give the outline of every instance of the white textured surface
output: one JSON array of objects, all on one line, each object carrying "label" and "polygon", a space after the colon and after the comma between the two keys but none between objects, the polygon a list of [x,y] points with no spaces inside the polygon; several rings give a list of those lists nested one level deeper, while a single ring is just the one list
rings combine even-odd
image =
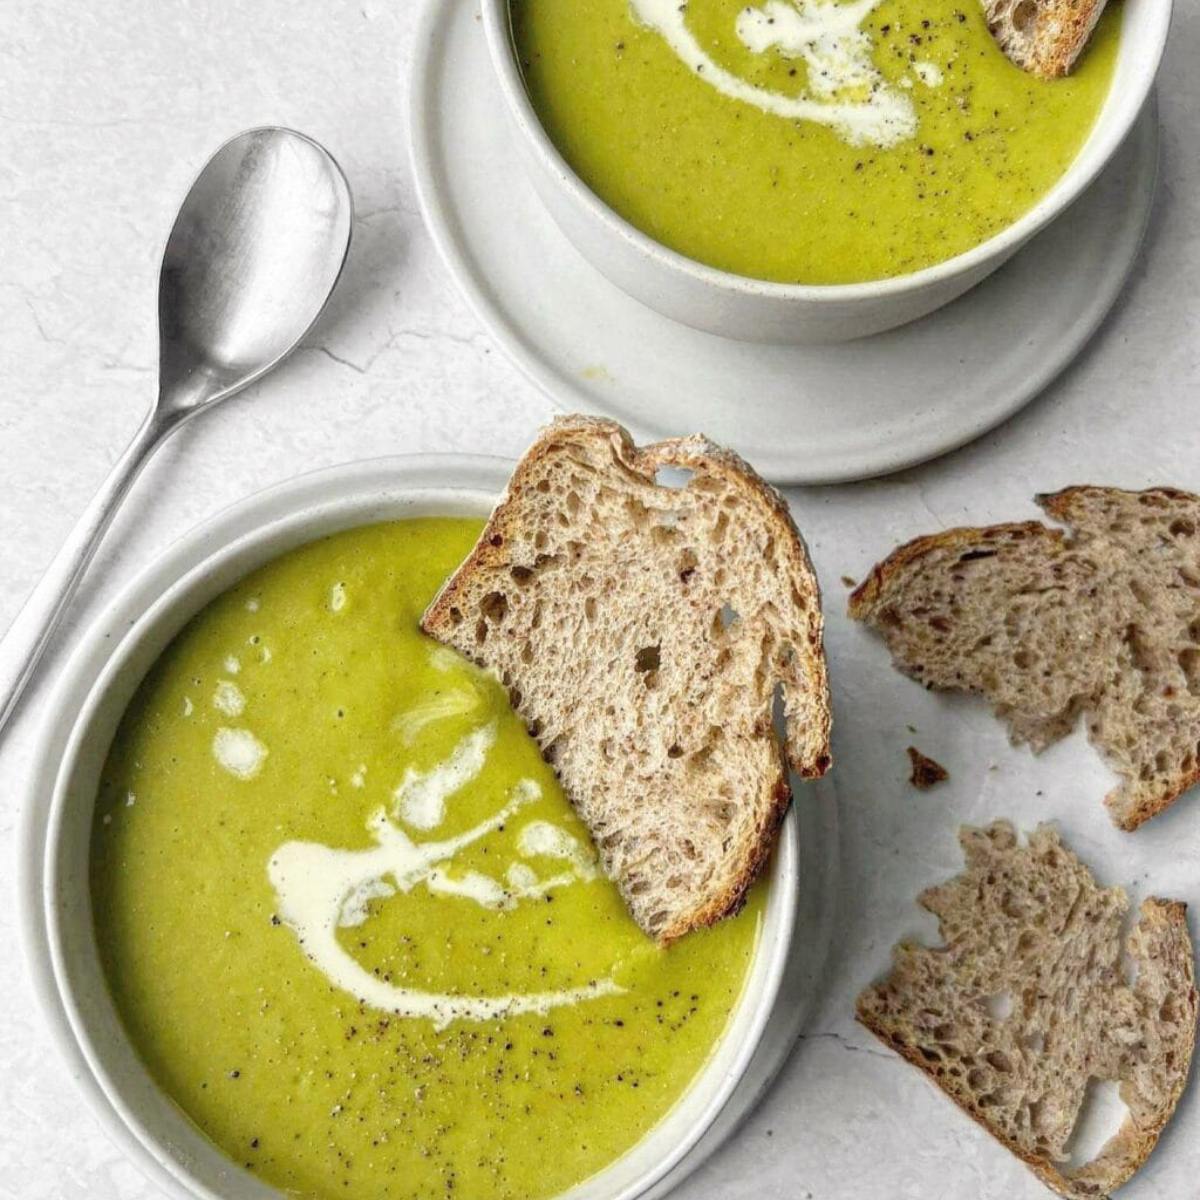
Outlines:
[{"label": "white textured surface", "polygon": [[[306,348],[266,383],[181,433],[143,480],[95,569],[73,620],[85,620],[125,575],[205,515],[256,488],[314,466],[387,452],[450,449],[516,454],[552,409],[494,350],[451,289],[415,214],[401,131],[399,82],[415,19],[413,0],[329,4],[30,0],[5,0],[0,65],[0,526],[4,531],[0,623],[6,623],[137,422],[155,379],[154,297],[159,250],[179,196],[206,155],[235,130],[268,121],[292,124],[325,142],[345,166],[361,212],[347,277],[331,311]],[[820,1013],[777,1087],[731,1146],[684,1187],[696,1200],[846,1200],[863,1196],[1034,1200],[1042,1188],[902,1063],[869,1042],[847,1017],[853,992],[886,964],[887,948],[898,934],[927,929],[910,902],[918,887],[957,869],[954,828],[961,819],[1054,816],[1104,878],[1200,902],[1200,796],[1130,837],[1112,830],[1097,803],[1105,773],[1077,738],[1037,762],[1007,747],[1000,729],[976,707],[930,697],[888,670],[880,647],[844,621],[841,574],[857,576],[895,541],[946,524],[1028,515],[1032,493],[1083,480],[1136,486],[1165,481],[1200,491],[1200,163],[1194,151],[1200,108],[1200,14],[1181,4],[1163,76],[1163,183],[1145,256],[1122,301],[1078,364],[1022,416],[976,445],[928,467],[875,483],[792,493],[827,588],[847,884],[837,956]],[[9,902],[0,915],[0,1196],[32,1200],[150,1200],[152,1192],[100,1137],[54,1058],[24,986]],[[1193,1193],[1200,1170],[1200,1100],[1193,1094],[1130,1197],[1169,1199]],[[38,689],[0,750],[0,839],[6,880],[32,731],[47,689]],[[921,795],[906,787],[903,748],[911,740],[952,769],[952,785]]]}]

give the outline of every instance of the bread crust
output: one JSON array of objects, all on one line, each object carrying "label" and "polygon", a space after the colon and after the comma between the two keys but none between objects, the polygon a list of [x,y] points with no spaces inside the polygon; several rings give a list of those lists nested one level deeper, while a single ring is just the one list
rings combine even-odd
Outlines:
[{"label": "bread crust", "polygon": [[453,626],[450,610],[457,607],[478,574],[490,572],[506,562],[506,548],[520,522],[522,506],[539,466],[574,438],[604,438],[612,449],[614,466],[637,477],[640,482],[652,481],[660,467],[681,468],[723,479],[769,517],[790,569],[812,601],[805,612],[806,644],[798,649],[809,685],[807,717],[802,734],[790,730],[787,742],[775,741],[780,763],[752,835],[742,844],[728,874],[696,907],[654,935],[665,946],[694,929],[712,925],[742,908],[747,893],[768,860],[791,798],[788,768],[802,778],[818,778],[831,767],[830,732],[832,718],[824,651],[819,585],[802,538],[782,497],[736,453],[718,446],[702,435],[666,440],[639,448],[621,425],[602,418],[568,416],[556,418],[538,437],[516,468],[472,551],[431,602],[420,623],[426,634],[446,641]]}]

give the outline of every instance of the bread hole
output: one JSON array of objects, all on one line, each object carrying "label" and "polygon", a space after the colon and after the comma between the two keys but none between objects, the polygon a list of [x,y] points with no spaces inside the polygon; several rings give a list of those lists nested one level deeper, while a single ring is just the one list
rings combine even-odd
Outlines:
[{"label": "bread hole", "polygon": [[1012,1068],[1012,1064],[1007,1054],[1000,1050],[996,1050],[988,1053],[984,1058],[992,1068],[998,1072],[1007,1073],[1011,1072]]},{"label": "bread hole", "polygon": [[998,1093],[994,1092],[989,1092],[978,1096],[976,1101],[977,1105],[981,1108],[995,1107],[1000,1101],[1000,1097]]},{"label": "bread hole", "polygon": [[676,570],[681,582],[686,585],[694,574],[698,565],[698,559],[694,551],[686,548],[679,556],[676,563]]},{"label": "bread hole", "polygon": [[930,1062],[942,1062],[942,1057],[941,1053],[932,1047],[924,1046],[920,1046],[920,1052],[925,1059]]},{"label": "bread hole", "polygon": [[1174,520],[1169,524],[1168,529],[1169,533],[1176,537],[1191,537],[1195,535],[1196,531],[1196,527],[1193,521],[1187,518],[1179,517]]},{"label": "bread hole", "polygon": [[534,574],[533,568],[521,565],[513,565],[510,569],[510,574],[514,581],[520,586],[527,584]]},{"label": "bread hole", "polygon": [[713,529],[713,540],[718,541],[722,541],[728,528],[729,519],[727,513],[723,511],[718,514]]},{"label": "bread hole", "polygon": [[560,748],[560,738],[555,736],[543,749],[543,756],[547,762],[553,765],[557,758]]},{"label": "bread hole", "polygon": [[1135,576],[1129,578],[1129,586],[1130,590],[1141,605],[1148,608],[1153,607],[1152,600],[1152,595],[1150,590],[1143,581]]},{"label": "bread hole", "polygon": [[1008,1019],[1013,1010],[1013,999],[1010,992],[1006,991],[986,996],[983,1000],[983,1005],[989,1017],[995,1022],[1002,1022]]},{"label": "bread hole", "polygon": [[538,493],[547,494],[550,490],[550,484],[548,479],[542,477],[535,486]]},{"label": "bread hole", "polygon": [[1035,660],[1031,652],[1024,648],[1020,648],[1013,653],[1012,660],[1014,665],[1019,669],[1024,670],[1029,668]]},{"label": "bread hole", "polygon": [[1035,1054],[1043,1054],[1045,1047],[1045,1036],[1041,1031],[1034,1029],[1023,1038],[1023,1044],[1026,1049]]},{"label": "bread hole", "polygon": [[1024,930],[1019,936],[1016,945],[1016,953],[1019,955],[1026,955],[1032,952],[1036,949],[1038,942],[1036,935],[1031,930]]},{"label": "bread hole", "polygon": [[533,644],[526,640],[522,645],[520,656],[522,663],[527,664],[532,662],[534,655]]},{"label": "bread hole", "polygon": [[530,622],[531,628],[535,630],[539,628],[541,624],[543,611],[542,601],[540,599],[535,602],[531,616]]},{"label": "bread hole", "polygon": [[1013,27],[1018,33],[1024,34],[1028,32],[1036,20],[1039,12],[1037,0],[1021,0],[1011,9],[1010,20]]},{"label": "bread hole", "polygon": [[567,493],[564,504],[567,510],[572,516],[576,516],[580,510],[582,503],[581,499],[576,491],[572,490]]},{"label": "bread hole", "polygon": [[985,559],[989,559],[996,556],[999,551],[992,549],[977,549],[966,552],[958,557],[958,561],[961,565],[976,561]]},{"label": "bread hole", "polygon": [[456,626],[460,625],[463,620],[463,615],[461,611],[458,607],[452,606],[449,610],[449,617],[452,624]]},{"label": "bread hole", "polygon": [[708,810],[716,820],[719,825],[726,826],[730,824],[736,814],[736,806],[730,801],[720,801],[707,805]]},{"label": "bread hole", "polygon": [[493,624],[500,624],[506,615],[508,610],[507,598],[504,593],[493,591],[484,596],[480,604],[480,609],[484,617]]},{"label": "bread hole", "polygon": [[660,466],[654,474],[654,483],[659,487],[671,490],[681,490],[686,488],[696,472],[688,468],[669,466]]},{"label": "bread hole", "polygon": [[988,1084],[990,1077],[989,1072],[977,1067],[970,1070],[967,1075],[966,1080],[967,1086],[974,1092],[979,1092]]},{"label": "bread hole", "polygon": [[1164,1023],[1171,1024],[1178,1023],[1180,1016],[1178,1001],[1176,997],[1172,995],[1167,995],[1163,1000],[1160,1006],[1159,1013],[1159,1020]]},{"label": "bread hole", "polygon": [[488,626],[486,620],[481,618],[476,622],[475,633],[475,640],[478,645],[484,644],[486,640],[488,632]]},{"label": "bread hole", "polygon": [[675,759],[681,758],[684,752],[682,746],[677,742],[669,746],[667,753],[668,758]]},{"label": "bread hole", "polygon": [[650,885],[649,881],[639,879],[628,885],[626,890],[629,894],[634,896],[643,894],[650,889]]},{"label": "bread hole", "polygon": [[543,731],[543,724],[540,718],[536,718],[528,723],[528,731],[531,737],[537,739]]},{"label": "bread hole", "polygon": [[1093,1077],[1088,1082],[1076,1122],[1064,1148],[1067,1155],[1067,1173],[1092,1161],[1102,1150],[1111,1138],[1118,1133],[1128,1114],[1128,1108],[1120,1097],[1119,1086],[1115,1081],[1097,1079]]},{"label": "bread hole", "polygon": [[638,672],[645,673],[659,670],[661,663],[661,644],[656,644],[649,646],[643,647],[636,652],[635,659],[635,668]]},{"label": "bread hole", "polygon": [[740,615],[727,600],[723,605],[718,614],[718,619],[721,630],[726,631],[735,623],[740,619]]},{"label": "bread hole", "polygon": [[584,606],[584,613],[587,620],[594,621],[596,616],[597,609],[596,602],[594,597],[589,596],[585,599]]},{"label": "bread hole", "polygon": [[1200,589],[1200,576],[1183,566],[1178,566],[1177,573],[1181,582],[1186,586],[1192,589]]}]

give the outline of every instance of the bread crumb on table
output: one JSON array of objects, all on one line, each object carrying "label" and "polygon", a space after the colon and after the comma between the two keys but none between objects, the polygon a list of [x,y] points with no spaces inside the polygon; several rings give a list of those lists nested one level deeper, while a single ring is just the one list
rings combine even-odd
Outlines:
[{"label": "bread crumb on table", "polygon": [[925,791],[949,779],[949,772],[939,763],[925,755],[913,746],[908,746],[907,751],[912,767],[909,783],[919,790]]}]

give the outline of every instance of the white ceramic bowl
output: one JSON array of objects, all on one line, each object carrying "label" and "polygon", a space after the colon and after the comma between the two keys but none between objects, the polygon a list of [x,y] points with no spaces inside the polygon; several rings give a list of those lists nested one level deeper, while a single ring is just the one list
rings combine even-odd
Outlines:
[{"label": "white ceramic bowl", "polygon": [[[226,1158],[158,1089],[125,1036],[103,978],[94,936],[88,884],[89,842],[98,777],[118,722],[148,668],[191,617],[247,573],[291,548],[341,529],[387,519],[426,515],[486,515],[512,468],[498,459],[432,456],[364,462],[305,476],[243,502],[194,531],[144,571],[82,637],[49,711],[24,817],[21,894],[28,966],[52,1033],[71,1072],[103,1128],[167,1195],[182,1200],[238,1200],[282,1196]],[[772,870],[763,934],[743,999],[708,1064],[679,1104],[629,1154],[569,1193],[571,1200],[634,1200],[660,1195],[708,1153],[769,1083],[797,1032],[828,937],[837,843],[832,806],[823,801],[807,820],[803,873],[795,809],[785,823]],[[803,945],[792,946],[797,913],[807,922]]]},{"label": "white ceramic bowl", "polygon": [[767,282],[709,267],[663,246],[618,215],[581,181],[547,136],[527,96],[512,44],[508,0],[480,0],[490,55],[512,125],[518,153],[542,202],[568,239],[609,280],[649,307],[695,328],[741,340],[773,342],[830,342],[868,335],[904,324],[936,310],[986,278],[1036,233],[1064,211],[1108,163],[1125,138],[1151,92],[1168,34],[1173,0],[1124,0],[1120,46],[1110,91],[1087,142],[1062,178],[1028,213],[990,239],[960,255],[920,271],[890,279],[846,285],[792,285]]}]

